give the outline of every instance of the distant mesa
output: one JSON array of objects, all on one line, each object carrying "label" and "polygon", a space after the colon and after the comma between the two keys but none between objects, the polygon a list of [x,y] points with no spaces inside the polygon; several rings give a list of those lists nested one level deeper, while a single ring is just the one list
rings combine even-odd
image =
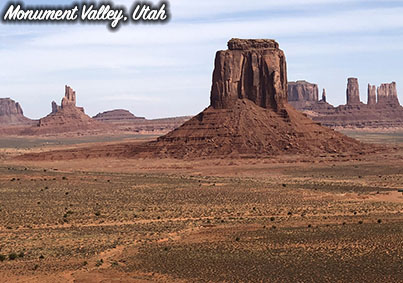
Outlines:
[{"label": "distant mesa", "polygon": [[308,82],[304,80],[299,80],[297,81],[288,83],[288,102],[295,108],[299,110],[312,110],[313,108],[318,109],[316,108],[324,109],[331,108],[334,107],[327,103],[326,90],[323,88],[321,100],[318,100],[319,93],[319,89],[317,84]]},{"label": "distant mesa", "polygon": [[106,112],[99,113],[92,118],[98,121],[113,123],[132,122],[136,122],[140,120],[145,120],[145,118],[143,117],[137,117],[129,111],[128,110],[120,109],[115,109],[117,110],[104,111]]},{"label": "distant mesa", "polygon": [[310,83],[306,81],[298,81],[296,82],[289,82],[288,85],[288,101],[318,101],[318,86],[315,84]]},{"label": "distant mesa", "polygon": [[33,121],[24,116],[23,111],[19,103],[9,98],[0,98],[0,122],[1,126],[3,126],[8,125],[6,126],[15,125],[28,125],[34,123]]},{"label": "distant mesa", "polygon": [[165,134],[169,132],[182,125],[186,121],[192,117],[186,116],[169,118],[153,119],[147,119],[143,117],[138,117],[133,114],[129,111],[124,109],[116,109],[99,113],[93,117],[94,120],[108,124],[113,125],[114,129],[123,132],[128,133],[151,134],[160,135]]},{"label": "distant mesa", "polygon": [[45,117],[38,120],[31,120],[23,116],[22,110],[19,104],[8,98],[0,99],[0,134],[6,135],[27,136],[43,135],[47,136],[68,135],[75,136],[107,134],[147,134],[160,135],[165,134],[178,127],[191,118],[188,116],[148,120],[143,117],[137,117],[127,110],[121,109],[106,111],[98,114],[92,118],[85,114],[84,107],[77,107],[77,94],[71,87],[66,85],[63,98],[60,105],[52,101],[50,114]]},{"label": "distant mesa", "polygon": [[348,78],[347,82],[346,99],[346,104],[336,107],[326,102],[326,97],[322,97],[322,101],[307,99],[313,96],[312,92],[316,85],[305,91],[310,93],[291,97],[295,91],[292,89],[299,88],[304,88],[306,83],[301,81],[290,83],[294,88],[288,88],[289,99],[289,103],[298,110],[302,111],[315,121],[332,128],[378,129],[395,128],[403,128],[403,108],[399,103],[396,86],[395,82],[382,84],[378,87],[368,84],[368,88],[367,105],[360,101],[359,84],[357,78]]}]

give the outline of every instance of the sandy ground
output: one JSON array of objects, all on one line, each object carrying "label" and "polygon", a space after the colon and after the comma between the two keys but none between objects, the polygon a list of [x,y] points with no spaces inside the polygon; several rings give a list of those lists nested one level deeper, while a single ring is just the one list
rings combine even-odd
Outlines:
[{"label": "sandy ground", "polygon": [[319,282],[402,282],[403,195],[397,191],[403,188],[403,150],[399,147],[395,151],[350,160],[346,157],[323,156],[314,161],[305,156],[292,156],[256,159],[179,160],[171,159],[97,159],[44,162],[13,161],[12,157],[30,150],[42,151],[65,146],[71,148],[84,145],[51,145],[43,148],[3,148],[0,170],[0,282],[168,282],[220,281]]}]

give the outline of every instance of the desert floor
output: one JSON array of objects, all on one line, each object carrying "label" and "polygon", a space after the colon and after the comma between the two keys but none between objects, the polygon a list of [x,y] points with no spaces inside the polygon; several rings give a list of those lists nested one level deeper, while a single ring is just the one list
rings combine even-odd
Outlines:
[{"label": "desert floor", "polygon": [[[353,160],[342,156],[323,156],[314,160],[308,157],[294,156],[252,159],[179,160],[99,159],[45,162],[24,162],[12,160],[14,156],[24,153],[85,146],[95,143],[115,143],[117,139],[87,138],[65,141],[5,138],[0,139],[0,282],[138,282],[159,281],[192,282],[196,281],[341,282],[403,282],[403,194],[397,190],[403,189],[403,140],[401,134],[368,134],[355,132],[350,134],[365,141],[389,143],[395,150]],[[122,139],[141,141],[151,137],[122,137]]]}]

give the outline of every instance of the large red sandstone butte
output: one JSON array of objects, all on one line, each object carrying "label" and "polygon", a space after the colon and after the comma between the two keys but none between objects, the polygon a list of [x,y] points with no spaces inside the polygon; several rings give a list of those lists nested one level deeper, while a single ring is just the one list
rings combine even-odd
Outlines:
[{"label": "large red sandstone butte", "polygon": [[257,105],[264,108],[270,108],[279,112],[287,101],[287,80],[285,55],[274,40],[245,40],[233,39],[228,42],[228,50],[216,52],[215,67],[213,74],[213,81],[211,93],[211,106],[216,109],[228,109],[233,107],[239,99],[248,99]]},{"label": "large red sandstone butte", "polygon": [[19,125],[26,125],[31,124],[34,122],[33,121],[24,116],[23,111],[19,103],[9,98],[0,98],[0,126]]},{"label": "large red sandstone butte", "polygon": [[318,92],[319,94],[318,86],[315,84],[310,83],[306,81],[298,81],[296,82],[289,82],[288,85],[288,100],[289,102],[294,101],[318,101]]},{"label": "large red sandstone butte", "polygon": [[215,62],[211,93],[211,103],[209,107],[177,129],[158,139],[132,151],[132,156],[158,156],[182,158],[187,157],[242,156],[260,156],[282,154],[311,154],[353,152],[365,150],[366,146],[355,140],[347,137],[330,129],[322,127],[291,107],[287,102],[287,77],[286,60],[283,52],[275,40],[251,40],[233,39],[228,42],[228,50],[217,52]]},{"label": "large red sandstone butte", "polygon": [[[313,105],[317,106],[316,105],[318,102],[319,89],[317,84],[311,83],[304,80],[301,80],[293,82],[288,82],[288,103],[292,105],[295,109],[301,109],[308,108]],[[327,106],[326,101],[326,93],[323,89],[321,104],[320,106],[325,107]]]}]

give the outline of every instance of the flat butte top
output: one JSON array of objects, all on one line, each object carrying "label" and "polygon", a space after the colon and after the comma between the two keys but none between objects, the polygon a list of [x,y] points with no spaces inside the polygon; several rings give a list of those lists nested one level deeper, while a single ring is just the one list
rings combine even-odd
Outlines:
[{"label": "flat butte top", "polygon": [[279,45],[275,40],[271,39],[244,39],[232,38],[228,43],[228,49],[231,50],[243,50],[262,49],[279,49]]}]

